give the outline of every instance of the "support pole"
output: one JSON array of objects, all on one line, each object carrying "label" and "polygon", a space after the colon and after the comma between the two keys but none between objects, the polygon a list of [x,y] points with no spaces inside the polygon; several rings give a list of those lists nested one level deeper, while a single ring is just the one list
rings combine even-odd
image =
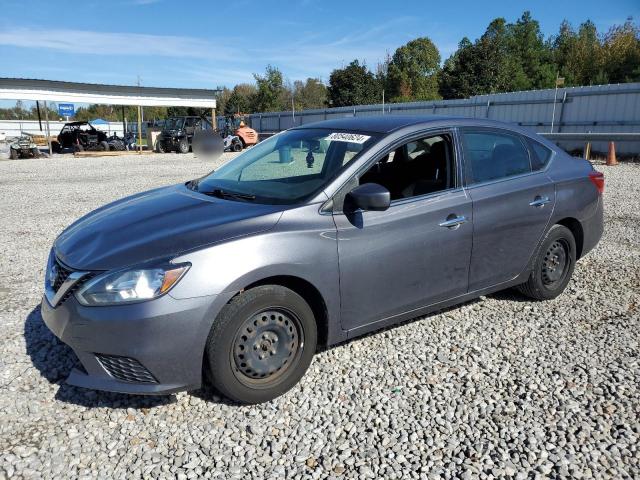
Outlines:
[{"label": "support pole", "polygon": [[42,126],[41,113],[39,103],[39,101],[36,101],[37,112],[38,116],[39,126],[39,130],[41,131],[43,130]]},{"label": "support pole", "polygon": [[141,145],[142,139],[142,118],[141,106],[138,106],[138,111],[137,109],[138,115],[138,147],[139,153],[142,153],[142,143]]},{"label": "support pole", "polygon": [[126,134],[126,124],[125,113],[125,109],[124,105],[122,106],[121,107],[122,116],[123,134],[123,139]]},{"label": "support pole", "polygon": [[554,124],[555,118],[556,104],[558,87],[557,84],[557,80],[555,90],[553,104],[552,117],[551,124],[550,133],[553,133]]},{"label": "support pole", "polygon": [[46,101],[44,101],[45,118],[46,126],[46,131],[48,146],[48,150],[50,157],[52,154],[52,148],[50,134],[50,128],[48,114],[48,106]]}]

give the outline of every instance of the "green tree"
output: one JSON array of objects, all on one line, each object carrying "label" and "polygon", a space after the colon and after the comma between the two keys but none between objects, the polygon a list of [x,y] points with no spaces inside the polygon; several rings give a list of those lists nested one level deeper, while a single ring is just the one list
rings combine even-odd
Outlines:
[{"label": "green tree", "polygon": [[458,49],[445,61],[439,77],[439,92],[442,97],[446,99],[450,99],[465,98],[471,95],[474,82],[473,69],[469,68],[468,62],[471,61],[474,55],[472,42],[465,36],[458,44]]},{"label": "green tree", "polygon": [[257,91],[253,97],[252,108],[253,112],[266,112],[283,110],[284,106],[282,102],[283,93],[285,89],[283,77],[282,73],[276,68],[268,64],[264,75],[253,74],[256,81]]},{"label": "green tree", "polygon": [[560,75],[564,77],[566,85],[587,85],[607,82],[607,75],[605,69],[605,58],[603,46],[599,38],[595,24],[589,20],[580,25],[576,33],[569,23],[565,21],[561,24],[559,34],[552,40],[556,67]]},{"label": "green tree", "polygon": [[381,91],[374,75],[364,64],[361,65],[358,60],[353,60],[347,67],[340,69],[336,69],[330,74],[328,92],[330,105],[335,107],[377,103],[381,100]]},{"label": "green tree", "polygon": [[438,92],[438,75],[440,71],[440,53],[435,45],[428,37],[422,37],[411,41],[396,50],[386,69],[386,82],[389,99],[396,102],[422,100],[428,100],[440,98]]},{"label": "green tree", "polygon": [[616,25],[611,28],[604,37],[603,42],[603,57],[604,68],[607,73],[608,82],[613,83],[633,82],[640,81],[640,27],[634,24],[631,18],[628,18],[626,22],[622,25]]},{"label": "green tree", "polygon": [[517,65],[513,58],[509,55],[509,34],[506,22],[502,17],[492,21],[483,35],[477,40],[473,44],[466,38],[461,41],[458,51],[446,61],[440,80],[440,93],[445,98],[465,98],[470,96],[491,93],[510,91],[513,84],[514,73]]},{"label": "green tree", "polygon": [[293,96],[295,101],[296,109],[316,109],[326,107],[328,97],[327,88],[318,78],[307,78],[305,82],[298,80],[293,83]]},{"label": "green tree", "polygon": [[256,88],[253,84],[239,84],[234,87],[230,95],[226,101],[222,111],[227,115],[238,113],[251,113],[255,94],[256,96]]},{"label": "green tree", "polygon": [[232,90],[225,86],[218,86],[216,96],[216,106],[217,114],[222,114],[225,110],[227,102],[232,93]]},{"label": "green tree", "polygon": [[508,56],[514,60],[513,78],[510,87],[515,90],[527,90],[553,87],[556,74],[556,69],[553,64],[552,53],[549,45],[545,43],[543,34],[540,30],[539,22],[532,18],[530,12],[525,11],[515,24],[508,25]]}]

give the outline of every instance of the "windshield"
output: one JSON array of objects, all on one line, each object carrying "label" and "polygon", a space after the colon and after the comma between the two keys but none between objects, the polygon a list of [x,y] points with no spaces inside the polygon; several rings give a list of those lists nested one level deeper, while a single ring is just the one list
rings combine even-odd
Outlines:
[{"label": "windshield", "polygon": [[317,128],[290,130],[274,136],[258,144],[214,172],[198,181],[190,183],[191,188],[200,192],[261,203],[282,204],[293,204],[304,200],[320,190],[344,168],[377,141],[378,136],[374,135]]},{"label": "windshield", "polygon": [[167,130],[176,130],[181,129],[184,121],[184,117],[174,117],[167,119],[164,123],[164,129]]}]

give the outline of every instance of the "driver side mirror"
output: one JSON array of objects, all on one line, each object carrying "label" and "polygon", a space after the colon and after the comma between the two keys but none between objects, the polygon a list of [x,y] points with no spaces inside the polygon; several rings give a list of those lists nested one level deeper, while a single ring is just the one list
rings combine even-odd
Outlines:
[{"label": "driver side mirror", "polygon": [[345,210],[350,211],[355,211],[359,209],[366,211],[384,211],[388,209],[390,205],[390,194],[389,190],[381,185],[374,183],[366,183],[355,188],[349,192],[345,198]]}]

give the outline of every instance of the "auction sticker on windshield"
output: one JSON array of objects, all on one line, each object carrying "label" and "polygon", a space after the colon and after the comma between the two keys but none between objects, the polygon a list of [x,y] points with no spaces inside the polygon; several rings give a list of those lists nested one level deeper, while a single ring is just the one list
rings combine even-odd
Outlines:
[{"label": "auction sticker on windshield", "polygon": [[332,141],[337,141],[361,144],[365,143],[371,137],[366,135],[351,133],[339,132],[335,132],[330,134],[327,138],[327,140]]}]

